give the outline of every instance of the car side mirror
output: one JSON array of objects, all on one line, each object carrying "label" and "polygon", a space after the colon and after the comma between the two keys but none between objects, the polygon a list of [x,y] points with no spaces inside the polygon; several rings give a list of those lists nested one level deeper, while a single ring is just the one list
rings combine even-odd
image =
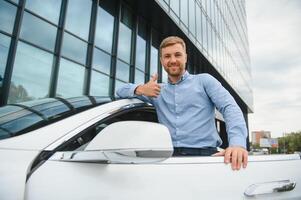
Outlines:
[{"label": "car side mirror", "polygon": [[123,163],[146,163],[162,161],[172,156],[173,151],[173,147],[169,130],[164,125],[156,123],[140,121],[124,121],[111,124],[106,127],[94,137],[94,139],[85,147],[84,151],[72,152],[64,152],[64,155],[59,155],[55,157],[65,161],[94,162]]}]

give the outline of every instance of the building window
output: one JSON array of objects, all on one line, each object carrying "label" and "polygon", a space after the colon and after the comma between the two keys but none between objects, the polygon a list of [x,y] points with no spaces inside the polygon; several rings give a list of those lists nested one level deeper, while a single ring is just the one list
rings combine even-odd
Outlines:
[{"label": "building window", "polygon": [[181,5],[180,9],[181,13],[180,12],[181,21],[186,25],[184,26],[188,27],[188,0],[182,0],[180,1]]},{"label": "building window", "polygon": [[83,89],[84,81],[85,69],[84,67],[80,65],[62,58],[60,62],[59,76],[58,77],[57,92],[56,96],[63,97],[74,97],[83,95]]},{"label": "building window", "polygon": [[135,75],[135,83],[144,83],[145,78],[146,62],[146,24],[144,20],[140,19],[138,21],[138,33],[136,41],[136,51],[135,62],[136,66]]},{"label": "building window", "polygon": [[121,81],[129,82],[129,74],[130,66],[127,64],[119,60],[117,60],[116,69],[116,79],[123,80]]},{"label": "building window", "polygon": [[109,53],[111,53],[112,49],[113,30],[114,26],[114,17],[108,12],[101,7],[99,7],[97,15],[97,21],[95,39],[95,45],[100,48]]},{"label": "building window", "polygon": [[90,89],[90,95],[97,96],[109,96],[109,80],[110,80],[109,76],[105,75],[94,70],[92,70],[91,86]]},{"label": "building window", "polygon": [[5,1],[1,0],[0,3],[0,30],[4,31],[11,34],[13,30],[15,17],[16,15],[16,6],[13,5]]},{"label": "building window", "polygon": [[60,14],[61,0],[43,0],[45,1],[37,0],[26,0],[25,8],[32,11],[33,12],[46,19],[56,24],[58,24]]},{"label": "building window", "polygon": [[82,38],[86,40],[88,40],[89,29],[91,13],[92,1],[90,0],[83,1],[81,0],[73,0],[68,2],[67,15],[65,28],[69,31]]},{"label": "building window", "polygon": [[36,17],[29,13],[25,12],[23,17],[23,21],[20,34],[20,38],[42,47],[50,50],[53,51],[54,49],[56,37],[57,28],[54,26],[45,21],[41,20],[40,18]]},{"label": "building window", "polygon": [[64,34],[64,38],[62,48],[62,55],[67,57],[71,59],[80,63],[85,64],[86,59],[87,47],[87,43],[72,35],[66,32]]},{"label": "building window", "polygon": [[39,49],[32,46],[19,41],[18,44],[12,77],[9,93],[8,102],[13,103],[48,97],[48,93],[50,85],[50,77],[53,59],[53,55],[45,51]]},{"label": "building window", "polygon": [[94,48],[93,64],[93,68],[97,70],[107,74],[107,75],[111,75],[110,74],[111,56],[103,51],[96,48]]},{"label": "building window", "polygon": [[1,94],[3,81],[5,70],[5,69],[7,61],[8,53],[10,42],[11,39],[5,35],[4,35],[0,33],[0,92]]}]

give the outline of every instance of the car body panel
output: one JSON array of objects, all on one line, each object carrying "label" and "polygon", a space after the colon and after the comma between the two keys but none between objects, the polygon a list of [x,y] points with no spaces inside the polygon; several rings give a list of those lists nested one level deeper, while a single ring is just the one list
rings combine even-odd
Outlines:
[{"label": "car body panel", "polygon": [[14,200],[23,199],[24,195],[26,179],[30,167],[35,157],[41,152],[37,151],[22,151],[10,149],[1,149],[0,152],[0,199],[7,200]]},{"label": "car body panel", "polygon": [[[129,200],[136,199],[187,199],[191,200],[198,199],[255,199],[244,196],[244,191],[253,184],[284,180],[288,180],[300,182],[301,177],[295,177],[296,174],[300,174],[301,162],[297,157],[291,156],[285,160],[281,161],[272,159],[268,161],[257,161],[256,156],[250,156],[250,161],[247,168],[239,171],[233,171],[230,166],[224,165],[222,157],[187,157],[183,158],[172,157],[163,162],[148,164],[108,164],[86,163],[77,163],[54,161],[48,161],[36,171],[28,181],[26,191],[26,199],[36,200],[43,199],[114,199],[118,200],[123,199]],[[296,199],[300,198],[301,185],[297,184],[295,189],[289,192],[277,193],[256,196],[256,199]],[[55,193],[49,194],[48,188],[51,188]],[[50,171],[55,172],[51,175]]]}]

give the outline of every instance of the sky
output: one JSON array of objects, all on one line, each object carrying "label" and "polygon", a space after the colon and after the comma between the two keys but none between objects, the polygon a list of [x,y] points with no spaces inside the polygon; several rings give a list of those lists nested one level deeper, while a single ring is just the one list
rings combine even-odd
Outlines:
[{"label": "sky", "polygon": [[253,82],[254,113],[249,115],[249,124],[250,132],[260,130],[271,131],[272,137],[281,137],[285,133],[301,131],[301,0],[247,0],[246,5],[249,42]]}]

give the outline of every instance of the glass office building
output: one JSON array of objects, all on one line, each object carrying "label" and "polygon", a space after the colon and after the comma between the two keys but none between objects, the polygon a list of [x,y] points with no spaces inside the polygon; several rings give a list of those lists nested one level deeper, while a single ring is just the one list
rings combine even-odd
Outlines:
[{"label": "glass office building", "polygon": [[[245,0],[239,0],[86,0],[0,0],[0,105],[48,97],[70,97],[83,95],[102,96],[114,96],[116,88],[127,82],[138,83],[147,82],[152,74],[159,73],[159,82],[167,82],[167,75],[160,65],[159,58],[159,49],[160,41],[167,36],[174,35],[182,37],[187,44],[188,58],[187,68],[190,73],[210,73],[215,77],[228,89],[240,106],[247,122],[247,114],[253,110],[250,61],[246,21]],[[225,128],[222,117],[217,113],[217,129],[223,133]]]}]

